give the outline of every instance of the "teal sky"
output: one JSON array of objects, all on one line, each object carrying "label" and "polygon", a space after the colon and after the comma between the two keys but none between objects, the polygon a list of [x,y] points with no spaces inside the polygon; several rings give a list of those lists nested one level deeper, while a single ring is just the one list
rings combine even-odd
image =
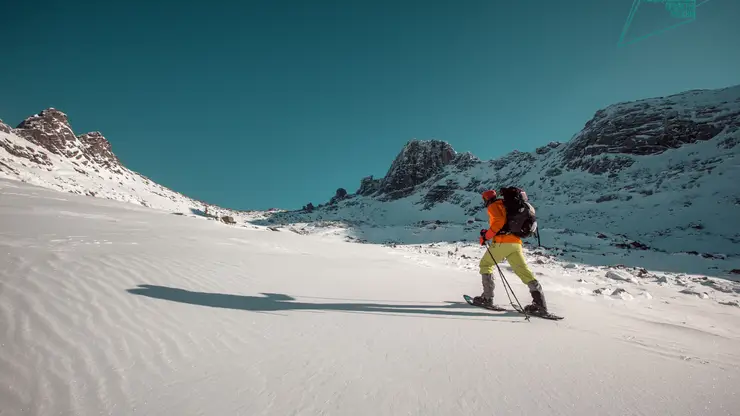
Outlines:
[{"label": "teal sky", "polygon": [[[712,0],[698,7],[696,21],[619,49],[616,45],[634,0],[520,1],[468,0],[266,1],[166,1],[46,2],[5,2],[0,33],[3,48],[0,66],[0,118],[13,125],[45,108],[54,107],[67,113],[76,132],[102,131],[126,166],[188,196],[236,209],[292,208],[326,202],[340,186],[354,193],[364,175],[383,176],[401,147],[412,138],[447,140],[459,152],[470,151],[484,160],[516,150],[529,151],[552,140],[568,141],[599,108],[616,102],[670,94],[697,88],[719,88],[740,83],[740,1]],[[643,34],[675,23],[661,4],[645,4],[638,10],[629,36]]]}]

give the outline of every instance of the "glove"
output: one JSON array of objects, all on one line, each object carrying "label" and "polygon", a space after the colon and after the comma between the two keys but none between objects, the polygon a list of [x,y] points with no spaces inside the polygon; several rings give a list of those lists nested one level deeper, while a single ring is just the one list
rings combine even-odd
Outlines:
[{"label": "glove", "polygon": [[489,240],[493,239],[494,235],[494,233],[489,229],[482,229],[480,232],[480,245],[485,245],[486,241]]}]

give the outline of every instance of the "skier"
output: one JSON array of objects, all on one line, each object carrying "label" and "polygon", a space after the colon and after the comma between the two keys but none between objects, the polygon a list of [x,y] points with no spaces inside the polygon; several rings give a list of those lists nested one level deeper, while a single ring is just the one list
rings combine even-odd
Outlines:
[{"label": "skier", "polygon": [[492,306],[494,289],[493,270],[496,264],[506,259],[511,266],[515,274],[528,286],[533,303],[524,307],[525,312],[533,314],[547,314],[547,306],[541,286],[527,265],[523,255],[521,239],[514,235],[500,232],[507,222],[505,206],[502,199],[497,199],[497,194],[495,190],[487,190],[481,194],[488,212],[490,228],[481,230],[480,235],[480,245],[486,245],[487,240],[494,240],[480,261],[480,273],[482,277],[483,293],[473,299],[474,304],[484,306]]}]

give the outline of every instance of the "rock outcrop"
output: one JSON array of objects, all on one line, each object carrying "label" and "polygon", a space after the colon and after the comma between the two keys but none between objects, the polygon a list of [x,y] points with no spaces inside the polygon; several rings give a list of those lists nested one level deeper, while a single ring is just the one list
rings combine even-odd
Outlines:
[{"label": "rock outcrop", "polygon": [[609,154],[636,155],[646,155],[659,154],[686,144],[710,140],[727,129],[734,131],[740,128],[740,108],[737,96],[737,87],[710,91],[691,91],[662,98],[654,98],[625,103],[616,104],[596,112],[593,118],[586,123],[584,129],[569,142],[563,154],[568,168],[585,170],[595,173],[620,170],[631,165],[626,158],[619,158],[614,161],[603,162],[594,167],[594,163],[585,163],[585,158]]},{"label": "rock outcrop", "polygon": [[119,160],[113,153],[110,144],[100,132],[92,132],[77,136],[83,145],[81,150],[83,155],[89,160],[107,168],[110,169],[116,170],[121,164]]},{"label": "rock outcrop", "polygon": [[9,133],[11,132],[11,128],[0,119],[0,132]]},{"label": "rock outcrop", "polygon": [[382,178],[380,179],[375,179],[372,175],[362,179],[360,187],[356,193],[362,196],[368,196],[373,194],[377,192],[380,188],[382,182]]},{"label": "rock outcrop", "polygon": [[69,158],[75,158],[79,153],[79,146],[80,142],[75,135],[70,125],[66,114],[53,108],[50,108],[28,118],[19,124],[13,132],[17,135],[25,138],[31,142],[40,146],[52,153]]},{"label": "rock outcrop", "polygon": [[21,137],[25,138],[29,141],[42,147],[52,153],[85,165],[92,163],[111,170],[117,173],[121,173],[119,159],[113,154],[110,144],[100,132],[87,133],[79,136],[75,135],[66,114],[52,107],[24,120],[11,132]]},{"label": "rock outcrop", "polygon": [[424,141],[414,140],[407,143],[395,159],[379,187],[378,195],[390,199],[397,199],[411,194],[416,186],[426,181],[439,172],[446,166],[453,162],[457,155],[451,145],[443,141],[437,140]]}]

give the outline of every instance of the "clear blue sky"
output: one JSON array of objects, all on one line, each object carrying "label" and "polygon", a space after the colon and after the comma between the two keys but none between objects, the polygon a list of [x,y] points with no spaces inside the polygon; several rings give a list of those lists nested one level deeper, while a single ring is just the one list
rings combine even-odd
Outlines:
[{"label": "clear blue sky", "polygon": [[[0,118],[13,125],[44,108],[55,107],[67,113],[76,132],[99,130],[112,142],[113,150],[128,167],[186,195],[238,209],[293,208],[327,201],[340,186],[354,193],[364,175],[383,176],[396,154],[408,139],[441,139],[450,142],[457,151],[470,151],[485,160],[516,150],[529,151],[552,140],[568,141],[599,108],[615,102],[670,94],[696,88],[718,88],[740,83],[740,1],[712,0],[697,9],[697,21],[620,49],[616,46],[633,0],[593,1],[395,0],[344,0],[150,1],[49,2],[42,0],[5,2],[0,33],[3,45],[0,66]],[[637,35],[673,23],[661,5],[641,6],[632,25]]]}]

